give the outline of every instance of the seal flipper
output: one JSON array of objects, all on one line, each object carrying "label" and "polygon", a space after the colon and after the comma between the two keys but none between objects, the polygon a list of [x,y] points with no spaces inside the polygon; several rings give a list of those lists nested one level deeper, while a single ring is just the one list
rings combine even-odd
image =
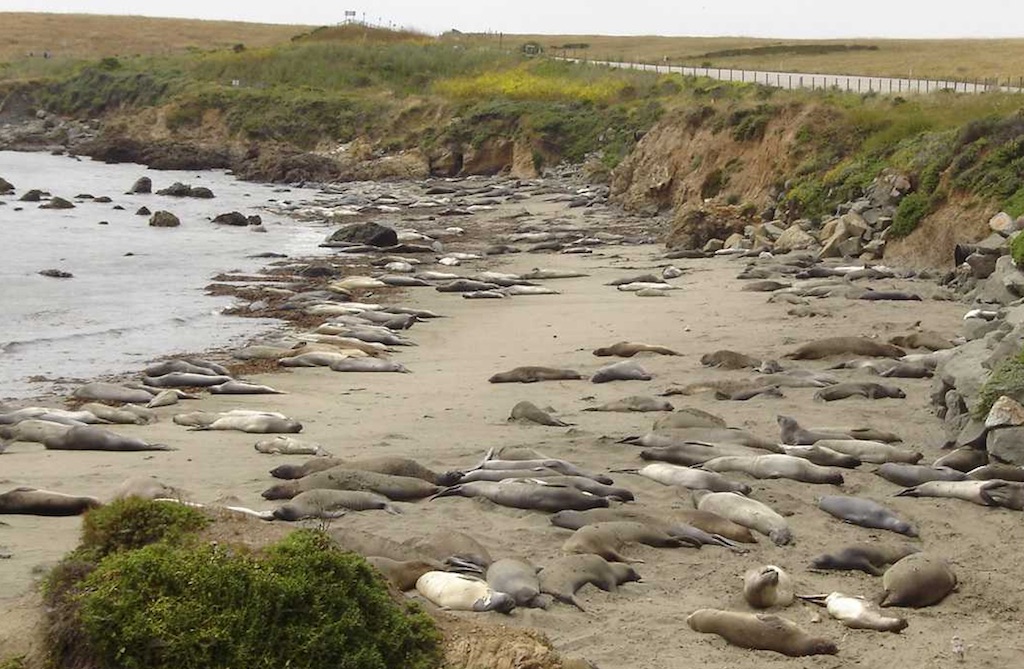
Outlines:
[{"label": "seal flipper", "polygon": [[444,489],[428,498],[428,501],[432,501],[438,498],[450,496],[459,496],[462,488],[462,484],[455,484],[457,485],[450,486]]},{"label": "seal flipper", "polygon": [[796,595],[796,598],[809,603],[814,604],[818,606],[826,606],[826,599],[829,595],[823,594],[821,595]]}]

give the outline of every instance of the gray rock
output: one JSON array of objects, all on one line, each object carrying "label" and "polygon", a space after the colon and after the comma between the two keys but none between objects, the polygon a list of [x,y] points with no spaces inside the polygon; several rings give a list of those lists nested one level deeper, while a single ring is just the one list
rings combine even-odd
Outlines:
[{"label": "gray rock", "polygon": [[980,390],[989,376],[989,370],[985,368],[984,363],[991,354],[987,340],[979,339],[965,344],[959,347],[954,355],[941,363],[936,370],[936,375],[948,386],[956,389],[968,406],[972,405]]},{"label": "gray rock", "polygon": [[1011,256],[1002,256],[997,260],[994,272],[988,279],[978,284],[974,297],[978,301],[984,303],[1006,305],[1018,299],[1017,295],[1009,290],[1007,283],[1015,285],[1019,272],[1012,262]]},{"label": "gray rock", "polygon": [[966,341],[972,341],[977,340],[998,329],[1000,326],[1000,321],[989,321],[978,318],[971,318],[963,321],[962,332]]},{"label": "gray rock", "polygon": [[987,451],[991,457],[1001,462],[1020,466],[1024,466],[1024,427],[1008,427],[990,431],[986,441]]},{"label": "gray rock", "polygon": [[326,239],[328,243],[343,243],[362,244],[380,247],[394,246],[398,244],[398,236],[394,229],[372,222],[365,222],[346,226],[336,231]]},{"label": "gray rock", "polygon": [[75,208],[75,206],[72,202],[60,197],[52,197],[48,203],[40,205],[39,209],[68,209]]},{"label": "gray rock", "polygon": [[1015,400],[1006,396],[1002,396],[994,403],[988,414],[984,423],[985,427],[989,429],[993,429],[1005,427],[1017,427],[1024,426],[1024,406]]},{"label": "gray rock", "polygon": [[158,195],[177,197],[188,197],[190,194],[192,189],[189,185],[179,182],[175,182],[169,187],[157,191]]},{"label": "gray rock", "polygon": [[1019,229],[1014,218],[1005,212],[1000,212],[992,217],[989,221],[989,227],[995,232],[1004,236],[1008,236]]},{"label": "gray rock", "polygon": [[44,192],[38,189],[31,189],[22,195],[19,199],[19,201],[26,202],[41,202],[45,194]]},{"label": "gray rock", "polygon": [[189,197],[197,198],[202,199],[210,199],[214,198],[214,193],[209,188],[205,187],[191,187],[189,193]]},{"label": "gray rock", "polygon": [[212,222],[216,224],[221,224],[233,226],[249,226],[249,219],[244,215],[236,211],[221,214],[215,217]]},{"label": "gray rock", "polygon": [[805,250],[817,246],[816,239],[802,229],[798,224],[795,224],[785,230],[776,241],[775,250],[776,253],[784,253],[795,250]]},{"label": "gray rock", "polygon": [[986,437],[989,431],[984,422],[974,419],[970,419],[960,430],[955,442],[955,447],[961,447],[965,446],[978,447],[985,443]]},{"label": "gray rock", "polygon": [[149,220],[149,225],[153,227],[176,227],[180,226],[180,219],[171,212],[163,211],[156,211]]},{"label": "gray rock", "polygon": [[148,216],[152,213],[147,207],[143,206],[138,209],[135,214],[139,216]]},{"label": "gray rock", "polygon": [[713,253],[717,251],[721,250],[725,248],[725,241],[718,239],[711,239],[706,243],[702,249],[703,252],[708,253]]},{"label": "gray rock", "polygon": [[9,182],[4,178],[0,177],[0,194],[7,194],[13,192],[15,189],[14,185]]},{"label": "gray rock", "polygon": [[148,194],[152,192],[152,180],[148,177],[142,177],[136,180],[136,181],[128,192],[130,194]]}]

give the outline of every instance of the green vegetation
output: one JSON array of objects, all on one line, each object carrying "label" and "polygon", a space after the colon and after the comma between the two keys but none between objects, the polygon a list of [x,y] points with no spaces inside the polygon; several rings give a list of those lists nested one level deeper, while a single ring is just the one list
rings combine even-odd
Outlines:
[{"label": "green vegetation", "polygon": [[1014,263],[1018,268],[1024,267],[1024,234],[1018,234],[1013,239],[1010,246],[1011,256]]},{"label": "green vegetation", "polygon": [[876,51],[880,48],[876,45],[852,44],[834,44],[820,43],[818,44],[782,44],[719,50],[708,52],[691,57],[695,59],[753,56],[804,55],[821,55],[859,51]]},{"label": "green vegetation", "polygon": [[979,420],[984,420],[993,405],[1000,397],[1005,395],[1020,401],[1024,398],[1024,350],[1015,356],[1003,361],[992,373],[980,391],[977,402],[972,411],[973,415]]},{"label": "green vegetation", "polygon": [[223,668],[331,667],[382,669],[396,666],[427,669],[440,664],[439,636],[430,618],[415,605],[395,602],[382,578],[361,557],[341,551],[323,532],[300,530],[259,552],[201,540],[197,531],[209,521],[191,508],[171,504],[131,500],[89,513],[86,518],[82,544],[52,572],[45,590],[51,658],[56,667],[94,666],[98,669]]}]

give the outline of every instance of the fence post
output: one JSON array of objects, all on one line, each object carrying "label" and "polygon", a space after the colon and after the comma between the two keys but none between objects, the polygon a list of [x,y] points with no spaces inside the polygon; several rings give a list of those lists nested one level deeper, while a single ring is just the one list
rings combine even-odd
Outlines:
[{"label": "fence post", "polygon": [[801,75],[799,78],[799,86],[802,90],[804,88],[803,79],[803,78]]},{"label": "fence post", "polygon": [[857,92],[861,94],[862,88],[863,78],[858,77],[857,82],[858,86],[857,87]]}]

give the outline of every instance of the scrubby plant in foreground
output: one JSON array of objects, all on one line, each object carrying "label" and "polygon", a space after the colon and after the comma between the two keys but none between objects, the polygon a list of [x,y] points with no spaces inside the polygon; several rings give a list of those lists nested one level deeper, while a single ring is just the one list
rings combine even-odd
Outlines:
[{"label": "scrubby plant in foreground", "polygon": [[174,541],[208,526],[209,519],[199,511],[184,505],[166,502],[154,502],[131,497],[124,500],[119,500],[88,513],[83,519],[81,549],[93,553],[97,560],[117,552],[136,549],[161,541]]},{"label": "scrubby plant in foreground", "polygon": [[1004,361],[994,370],[980,391],[978,400],[973,410],[974,416],[980,420],[984,420],[993,405],[1001,396],[1006,395],[1019,401],[1024,400],[1024,351]]}]

